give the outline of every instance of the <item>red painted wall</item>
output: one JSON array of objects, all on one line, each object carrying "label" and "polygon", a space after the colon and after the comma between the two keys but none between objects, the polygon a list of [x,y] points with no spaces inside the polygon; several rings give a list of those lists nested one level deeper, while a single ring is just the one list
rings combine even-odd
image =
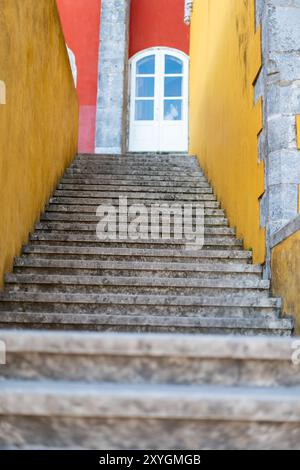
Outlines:
[{"label": "red painted wall", "polygon": [[77,74],[77,90],[80,106],[79,152],[94,153],[96,119],[98,68],[99,37],[100,25],[101,0],[57,0],[59,10],[66,41],[69,47],[76,56]]},{"label": "red painted wall", "polygon": [[155,47],[162,46],[175,48],[189,54],[189,34],[190,28],[184,24],[184,0],[131,0],[130,37],[129,56],[131,57],[138,52],[150,47]]}]

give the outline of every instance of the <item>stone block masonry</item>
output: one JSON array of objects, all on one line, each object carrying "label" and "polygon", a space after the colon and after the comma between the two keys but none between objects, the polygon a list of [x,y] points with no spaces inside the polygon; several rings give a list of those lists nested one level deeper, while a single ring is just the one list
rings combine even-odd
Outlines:
[{"label": "stone block masonry", "polygon": [[299,210],[300,156],[297,142],[296,117],[300,112],[300,0],[256,0],[257,23],[262,23],[263,59],[263,67],[256,88],[256,97],[262,95],[264,104],[264,129],[260,138],[260,158],[265,161],[265,193],[261,208],[261,219],[266,226],[267,238],[267,249],[269,253],[270,237],[297,216]]},{"label": "stone block masonry", "polygon": [[102,0],[99,59],[98,98],[96,125],[96,152],[103,153],[117,154],[121,153],[125,146],[126,126],[126,118],[127,106],[126,102],[128,50],[128,34],[129,8],[130,4],[129,0]]}]

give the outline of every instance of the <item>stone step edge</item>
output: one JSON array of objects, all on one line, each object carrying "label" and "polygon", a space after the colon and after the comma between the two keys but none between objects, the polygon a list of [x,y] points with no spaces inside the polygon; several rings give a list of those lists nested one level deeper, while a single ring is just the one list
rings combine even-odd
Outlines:
[{"label": "stone step edge", "polygon": [[211,263],[194,263],[154,262],[142,261],[144,262],[135,261],[131,262],[125,261],[119,261],[114,263],[110,261],[97,261],[68,259],[64,260],[58,259],[53,260],[42,258],[15,258],[14,265],[16,267],[47,267],[47,266],[60,268],[74,266],[79,269],[87,269],[140,270],[160,271],[164,270],[173,271],[185,271],[227,273],[248,274],[262,274],[262,267],[259,265],[232,263],[221,263],[217,264]]},{"label": "stone step edge", "polygon": [[[148,245],[175,245],[182,248],[179,249],[185,252],[185,245],[190,241],[183,239],[184,240],[164,239],[156,239],[152,240],[150,237],[145,240],[141,239],[133,240],[129,238],[119,238],[120,234],[124,233],[126,236],[125,232],[118,232],[118,237],[114,240],[104,239],[106,240],[100,240],[96,237],[92,240],[93,239],[86,240],[82,240],[82,242],[89,242],[106,245],[111,244],[129,244],[128,249],[131,249],[131,245],[134,244],[141,245],[139,244]],[[227,238],[219,240],[217,237],[213,238],[206,238],[202,248],[212,246],[217,248],[215,249],[221,248],[224,252],[223,247],[227,247],[231,248],[235,250],[243,247],[242,241],[237,239],[231,239],[229,234]],[[55,240],[62,243],[64,245],[53,245],[60,247],[72,247],[72,242],[76,243],[76,240],[67,240]],[[34,241],[41,241],[38,239],[33,238],[35,237],[29,237]],[[54,246],[51,244],[49,245],[39,245],[42,246]],[[31,245],[35,247],[38,245],[37,244]],[[74,248],[79,246],[75,245],[74,244]],[[52,239],[51,241],[56,241]]]},{"label": "stone step edge", "polygon": [[250,260],[252,257],[252,252],[240,249],[228,250],[188,250],[158,249],[148,249],[130,248],[80,247],[76,246],[72,247],[47,245],[28,245],[23,248],[24,254],[43,254],[90,255],[96,255],[127,256],[156,257],[185,258],[197,258],[195,259],[206,258],[245,259]]},{"label": "stone step edge", "polygon": [[34,275],[18,274],[7,274],[4,281],[8,284],[58,284],[82,286],[117,286],[121,287],[125,286],[140,287],[170,287],[220,289],[245,289],[270,290],[270,281],[262,280],[253,281],[247,280],[242,281],[232,280],[220,280],[192,278],[155,278],[116,276],[92,276],[82,275],[79,280],[77,275],[45,275],[38,274]]},{"label": "stone step edge", "polygon": [[6,344],[6,353],[43,353],[68,355],[72,354],[83,355],[133,356],[190,358],[201,359],[227,359],[267,361],[292,361],[292,355],[295,350],[294,346],[297,338],[275,337],[268,336],[258,337],[207,335],[197,335],[173,333],[164,334],[160,333],[118,333],[58,331],[12,330],[2,330],[0,332],[0,340]]},{"label": "stone step edge", "polygon": [[[30,234],[30,241],[35,242],[60,242],[64,244],[79,243],[117,243],[140,244],[172,245],[185,246],[185,240],[177,240],[173,238],[165,239],[153,239],[143,240],[139,239],[137,240],[125,239],[109,240],[99,241],[96,236],[85,236],[75,235],[56,233],[48,233],[47,231],[37,234]],[[206,238],[205,241],[204,246],[213,245],[241,245],[243,241],[237,240],[234,244],[231,238],[234,235],[230,234],[217,234],[210,238]],[[224,241],[220,242],[217,237],[223,235],[224,237],[228,237],[228,242]]]},{"label": "stone step edge", "polygon": [[55,381],[48,380],[32,381],[16,380],[10,379],[2,382],[0,390],[0,415],[29,416],[48,416],[92,418],[125,418],[148,419],[211,420],[288,423],[300,423],[300,387],[281,387],[275,388],[243,387],[167,385],[148,385],[112,384],[108,383],[88,384],[81,382]]},{"label": "stone step edge", "polygon": [[14,323],[19,325],[34,324],[54,326],[53,325],[77,326],[84,327],[88,326],[133,327],[160,327],[205,329],[224,330],[247,330],[271,332],[281,330],[291,332],[294,326],[294,322],[292,318],[288,317],[278,318],[266,318],[262,315],[251,315],[251,318],[221,317],[212,316],[208,317],[201,316],[193,317],[186,317],[170,316],[166,317],[146,315],[120,315],[110,314],[64,313],[12,312],[2,311],[0,314],[0,323],[8,325]]},{"label": "stone step edge", "polygon": [[44,303],[81,304],[90,305],[95,304],[134,307],[142,306],[151,307],[204,307],[249,308],[254,308],[281,309],[282,302],[280,298],[268,297],[255,298],[251,296],[237,294],[233,295],[198,295],[188,295],[184,296],[176,294],[127,294],[107,293],[103,294],[67,293],[56,292],[46,293],[34,293],[19,290],[21,291],[10,293],[4,292],[0,293],[0,302],[13,303]]}]

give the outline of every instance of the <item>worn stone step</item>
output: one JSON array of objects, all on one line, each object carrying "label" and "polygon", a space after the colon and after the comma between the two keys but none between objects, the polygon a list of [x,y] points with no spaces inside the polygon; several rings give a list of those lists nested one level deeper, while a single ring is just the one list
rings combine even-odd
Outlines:
[{"label": "worn stone step", "polygon": [[53,197],[50,201],[51,203],[53,199],[64,198],[85,199],[95,199],[101,203],[108,203],[118,202],[120,197],[127,198],[129,203],[133,201],[141,203],[146,202],[168,201],[173,204],[175,200],[178,204],[191,203],[197,204],[206,201],[216,201],[216,197],[211,192],[206,194],[193,194],[153,193],[117,192],[86,191],[73,191],[63,190],[65,191],[56,190]]},{"label": "worn stone step", "polygon": [[[85,246],[103,248],[107,247],[112,248],[126,248],[133,249],[131,248],[144,249],[177,249],[181,250],[190,249],[184,240],[164,239],[152,239],[149,234],[149,240],[141,239],[136,240],[132,239],[117,238],[116,240],[97,240],[96,236],[89,238],[94,240],[92,241],[76,241],[76,239],[72,238],[72,235],[68,234],[68,239],[64,239],[63,236],[59,238],[54,236],[56,235],[49,232],[49,235],[54,235],[51,239],[44,238],[40,240],[37,238],[30,238],[30,240],[34,246],[38,245],[47,246],[64,246],[87,247]],[[225,250],[237,249],[242,248],[242,243],[233,238],[225,237],[224,242],[219,238],[215,237],[213,238],[206,238],[204,246],[201,248],[204,250],[216,250],[220,249]],[[77,240],[81,240],[79,236]]]},{"label": "worn stone step", "polygon": [[186,193],[197,193],[211,188],[209,184],[205,182],[201,182],[196,185],[182,185],[174,187],[174,183],[168,182],[157,184],[142,184],[134,183],[128,184],[123,181],[116,182],[104,181],[99,183],[92,180],[78,180],[62,179],[60,184],[58,185],[58,189],[81,190],[92,190],[113,191],[142,192],[155,192]]},{"label": "worn stone step", "polygon": [[112,314],[116,316],[124,314],[128,316],[133,315],[157,316],[164,315],[176,317],[181,316],[188,317],[197,315],[201,316],[242,318],[255,315],[265,316],[274,319],[278,316],[281,305],[281,299],[246,295],[192,295],[173,295],[131,294],[127,293],[123,294],[107,293],[108,294],[82,293],[77,294],[60,292],[43,292],[35,293],[22,291],[12,293],[6,292],[0,293],[0,311],[30,312],[77,313],[87,313],[94,314],[101,313],[105,315]]},{"label": "worn stone step", "polygon": [[[54,221],[65,221],[69,218],[73,221],[75,217],[76,222],[85,222],[94,221],[96,222],[100,220],[100,216],[97,216],[97,210],[98,206],[63,205],[53,204],[47,207],[47,211],[41,216],[41,220]],[[224,215],[223,211],[219,209],[204,209],[204,222],[206,226],[213,225],[225,225],[227,226],[222,228],[228,228],[228,221]],[[162,219],[162,213],[157,215],[153,213],[152,217],[150,210],[148,219],[154,223],[160,223]],[[130,221],[136,218],[136,214],[132,215],[128,214],[127,220]],[[120,213],[118,208],[116,208],[115,213],[118,224]],[[194,225],[199,219],[193,214],[191,218]],[[107,221],[114,220],[114,216],[108,215],[106,218]],[[174,222],[174,215],[170,214],[170,221],[172,225]]]},{"label": "worn stone step", "polygon": [[142,418],[170,419],[170,418],[198,420],[222,420],[270,422],[281,422],[300,423],[300,407],[299,398],[300,388],[296,387],[291,389],[279,387],[273,389],[267,388],[225,387],[165,385],[140,385],[100,383],[100,384],[87,384],[83,382],[53,381],[46,380],[40,382],[38,387],[35,381],[6,380],[1,386],[0,399],[1,414],[31,415],[44,417],[49,416],[56,416],[94,418],[98,417],[127,419],[132,418]]},{"label": "worn stone step", "polygon": [[[217,233],[210,235],[205,231],[204,246],[200,237],[200,232],[197,241],[202,243],[195,247],[195,241],[190,239],[184,235],[175,238],[174,230],[170,229],[169,233],[163,236],[161,227],[156,227],[154,236],[149,229],[143,231],[143,236],[130,236],[126,230],[121,230],[118,226],[115,234],[109,238],[106,234],[98,238],[96,232],[96,223],[92,229],[90,223],[86,230],[82,229],[77,225],[67,230],[65,224],[58,229],[54,229],[47,223],[43,222],[37,226],[36,231],[30,236],[30,240],[44,242],[48,239],[52,242],[57,242],[60,240],[69,244],[73,239],[75,246],[80,244],[84,245],[89,244],[92,246],[98,246],[110,244],[128,244],[129,248],[132,244],[145,245],[145,248],[150,248],[150,244],[154,245],[154,248],[159,248],[158,244],[163,247],[172,246],[181,247],[188,250],[197,249],[197,250],[210,248],[214,249],[232,249],[241,248],[243,245],[242,241],[229,234],[222,235]],[[53,243],[48,244],[53,246]]]},{"label": "worn stone step", "polygon": [[76,156],[76,160],[90,161],[91,160],[97,160],[101,161],[106,160],[110,162],[116,160],[126,160],[151,162],[156,160],[162,163],[168,161],[172,162],[176,161],[181,162],[198,162],[197,156],[182,152],[168,153],[158,153],[160,152],[150,153],[144,152],[142,153],[130,152],[125,154],[102,154],[104,153],[81,154],[80,153]]},{"label": "worn stone step", "polygon": [[295,367],[291,360],[294,340],[290,338],[198,335],[125,333],[101,333],[68,331],[0,330],[0,340],[6,344],[6,366],[0,369],[1,378],[12,379],[38,380],[43,379],[95,382],[104,381],[112,383],[143,383],[200,385],[246,386],[269,387],[287,386],[291,387],[300,385],[300,368]]},{"label": "worn stone step", "polygon": [[133,156],[129,155],[123,156],[124,155],[116,156],[102,156],[94,155],[92,156],[77,156],[73,162],[79,164],[97,163],[116,164],[131,164],[148,165],[152,163],[159,166],[172,165],[187,167],[193,166],[199,167],[199,163],[196,157],[184,156],[174,156],[170,157],[164,156],[145,156]]},{"label": "worn stone step", "polygon": [[75,159],[68,168],[92,168],[107,169],[128,170],[126,169],[141,171],[156,171],[158,174],[160,171],[171,172],[177,172],[180,170],[187,172],[193,172],[197,171],[202,175],[202,171],[199,165],[198,161],[194,160],[187,162],[166,161],[164,162],[152,160],[143,160],[145,161],[125,159],[105,160],[79,160]]},{"label": "worn stone step", "polygon": [[[95,235],[79,235],[62,232],[47,233],[41,232],[38,234],[34,234],[30,236],[30,240],[33,244],[46,245],[51,245],[61,246],[65,244],[83,247],[87,245],[91,247],[103,247],[107,246],[111,247],[132,248],[136,248],[163,249],[168,248],[172,249],[177,248],[182,250],[186,248],[186,244],[183,240],[167,239],[151,239],[151,237],[147,240],[137,239],[139,240],[123,239],[99,241]],[[226,243],[220,243],[220,239],[216,236],[210,238],[206,237],[203,249],[230,249],[233,247],[240,247],[243,245],[234,239],[231,240],[229,237],[225,237]]]},{"label": "worn stone step", "polygon": [[268,297],[270,293],[270,285],[269,281],[244,279],[240,280],[217,280],[190,278],[185,279],[175,278],[143,277],[107,276],[103,277],[99,276],[88,276],[40,275],[12,274],[6,276],[6,292],[16,292],[20,291],[33,292],[50,292],[54,291],[58,292],[79,293],[108,293],[112,292],[119,293],[139,293],[167,294],[178,293],[182,295],[200,295],[242,294]]},{"label": "worn stone step", "polygon": [[229,315],[221,318],[200,315],[186,317],[163,315],[113,315],[94,313],[90,314],[80,313],[62,313],[44,312],[32,312],[2,311],[0,318],[0,328],[18,328],[66,330],[80,330],[122,332],[131,332],[180,333],[230,335],[253,335],[258,336],[263,335],[290,336],[293,329],[293,321],[289,318],[272,318],[261,315],[242,318]]},{"label": "worn stone step", "polygon": [[102,168],[101,165],[97,165],[91,166],[86,167],[77,167],[69,168],[65,174],[72,175],[78,174],[83,175],[95,174],[98,176],[107,175],[112,176],[117,175],[123,177],[135,175],[136,176],[141,176],[148,177],[154,176],[165,177],[171,179],[175,176],[182,178],[180,179],[189,178],[196,178],[203,175],[199,170],[195,169],[187,169],[169,170],[163,171],[160,169],[154,169],[150,166],[149,168],[143,168],[137,169],[124,167],[124,169],[120,168],[120,169],[112,167]]},{"label": "worn stone step", "polygon": [[[96,214],[97,209],[97,205],[86,206],[76,205],[66,205],[52,204],[47,207],[46,218],[49,217],[49,221],[53,213],[60,214],[70,214],[70,217],[76,217],[77,213],[79,215],[92,214],[93,220],[98,220]],[[219,209],[205,209],[204,213],[205,215],[204,221],[206,229],[210,226],[220,226],[223,228],[228,228],[228,219],[218,214]],[[118,223],[119,212],[120,211],[116,210],[117,221]],[[191,217],[194,224],[196,221],[196,217],[195,216]],[[157,217],[153,217],[154,222],[159,220]],[[170,218],[171,222],[175,219],[171,216]],[[79,218],[77,218],[77,222],[81,222]],[[109,222],[110,217],[106,218]],[[85,211],[80,209],[84,207]],[[44,214],[40,217],[44,218]],[[130,216],[127,220],[131,220]]]},{"label": "worn stone step", "polygon": [[[89,210],[84,211],[72,212],[66,211],[58,212],[48,211],[41,215],[41,221],[47,220],[48,221],[59,221],[90,222],[97,222],[99,218],[94,207],[87,206],[83,206],[84,208]],[[206,209],[204,212],[204,217],[220,217],[224,218],[224,211],[219,209],[215,210]],[[150,220],[155,223],[161,221],[161,217],[152,215]],[[135,215],[128,214],[127,218],[129,221],[135,218]],[[114,220],[114,217],[110,216],[106,216],[106,220]],[[232,234],[235,233],[234,229],[225,228]],[[174,215],[170,214],[170,219],[173,224],[174,219]],[[119,218],[120,214],[118,210],[115,215]],[[192,218],[194,223],[196,220],[195,214]],[[213,230],[221,230],[216,228]],[[222,230],[225,230],[223,227]]]},{"label": "worn stone step", "polygon": [[[88,243],[88,247],[99,247],[120,248],[155,249],[175,249],[183,250],[190,249],[188,244],[189,242],[184,240],[164,239],[161,238],[157,239],[151,239],[151,233],[147,241],[144,237],[144,239],[139,239],[137,240],[128,238],[124,232],[125,236],[121,238],[122,233],[118,232],[118,239],[112,240],[108,239],[99,241],[96,236],[89,238],[94,240],[89,242]],[[239,249],[243,246],[242,242],[233,237],[216,237],[210,238],[206,237],[205,242],[202,248],[204,250],[217,250],[219,249],[224,250]],[[61,236],[61,241],[56,241],[54,244],[52,238],[52,243],[46,242],[41,243],[36,237],[34,245],[65,246],[85,247],[88,241],[74,242],[69,242],[62,237]],[[69,240],[71,236],[68,232]],[[35,239],[31,237],[31,242]],[[49,235],[53,235],[51,232]]]},{"label": "worn stone step", "polygon": [[207,179],[203,176],[185,178],[176,176],[171,179],[167,177],[155,176],[144,177],[139,175],[136,176],[132,175],[128,175],[124,177],[116,175],[99,175],[92,173],[89,175],[82,175],[79,173],[70,176],[67,169],[61,181],[62,183],[67,184],[71,182],[73,184],[104,184],[109,185],[111,184],[121,186],[137,186],[146,187],[159,185],[161,187],[174,187],[174,181],[177,187],[184,187],[188,186],[192,188],[200,187],[204,184],[208,184]]},{"label": "worn stone step", "polygon": [[[103,205],[113,205],[118,207],[119,203],[119,198],[103,198],[89,197],[70,197],[56,196],[51,198],[49,202],[50,204],[69,205],[92,205],[96,206]],[[163,204],[168,203],[171,205],[175,203],[182,205],[186,203],[200,204],[205,208],[212,208],[216,209],[220,208],[220,203],[216,201],[214,195],[203,195],[199,200],[195,200],[191,201],[187,200],[177,199],[172,200],[168,199],[163,199]],[[157,200],[153,200],[133,198],[128,198],[128,204],[142,204],[147,207],[151,207],[154,202],[157,203]]]},{"label": "worn stone step", "polygon": [[[101,219],[100,217],[95,223],[91,223],[82,221],[76,222],[65,222],[62,220],[43,220],[37,223],[35,227],[36,231],[52,231],[85,232],[91,232],[96,233],[96,228],[98,223]],[[208,234],[209,232],[207,230],[215,228],[219,229],[228,228],[227,221],[225,218],[219,217],[213,217],[209,216],[204,218],[204,233]],[[170,231],[172,236],[174,232],[174,228],[171,218]],[[154,221],[154,227],[156,231],[160,226]],[[197,227],[194,220],[192,226],[193,230]],[[116,229],[119,233],[119,225],[117,222]],[[141,228],[146,226],[141,224]],[[106,221],[109,222],[109,217]],[[199,233],[200,229],[196,232]]]},{"label": "worn stone step", "polygon": [[191,165],[199,165],[198,160],[196,156],[182,155],[166,156],[154,155],[147,156],[139,155],[127,155],[107,155],[109,156],[101,155],[81,156],[77,155],[73,162],[74,163],[98,163],[117,164],[115,165],[128,163],[133,164],[144,164],[148,165],[152,163],[158,165],[164,166],[165,165],[178,165],[188,167]]},{"label": "worn stone step", "polygon": [[107,257],[126,258],[134,259],[136,258],[141,261],[144,259],[172,260],[174,262],[179,262],[188,261],[193,262],[203,260],[218,260],[222,262],[227,261],[250,262],[253,253],[243,250],[178,250],[166,249],[162,250],[158,249],[116,248],[102,247],[91,247],[40,245],[28,245],[23,248],[23,253],[32,256],[36,255],[40,258],[44,256],[50,258],[52,256],[58,259],[61,257],[71,257],[83,258],[98,257],[103,260]]},{"label": "worn stone step", "polygon": [[24,257],[20,258],[16,258],[14,264],[14,272],[19,273],[53,273],[76,274],[80,275],[87,274],[108,275],[143,276],[150,275],[148,276],[180,277],[219,278],[228,277],[236,279],[245,278],[260,278],[262,273],[262,267],[257,265],[230,262],[232,263],[213,263],[196,261],[197,263],[136,261],[103,261],[68,259],[47,259],[31,257]]},{"label": "worn stone step", "polygon": [[154,161],[156,160],[146,161],[142,162],[137,160],[135,161],[116,159],[114,161],[110,161],[84,160],[79,161],[76,159],[70,164],[69,168],[80,168],[78,169],[87,168],[92,168],[119,170],[123,171],[127,169],[140,172],[145,171],[158,172],[162,171],[175,173],[182,170],[186,172],[196,172],[203,173],[197,162],[193,161],[187,165],[174,162],[176,161],[171,162],[163,161]]},{"label": "worn stone step", "polygon": [[[70,449],[125,450],[134,448],[140,450],[183,449],[254,449],[258,450],[262,448],[294,450],[298,449],[300,434],[299,388],[280,387],[276,388],[207,386],[203,385],[187,386],[175,385],[113,384],[107,383],[89,384],[79,381],[65,381],[43,380],[37,386],[35,381],[5,380],[0,392],[0,408],[2,416],[0,448],[33,449]],[[46,431],[50,429],[56,429],[51,433]]]},{"label": "worn stone step", "polygon": [[180,201],[180,203],[184,203],[187,201],[195,204],[204,201],[215,201],[216,199],[211,190],[204,190],[203,192],[199,192],[195,194],[183,193],[153,193],[145,192],[141,193],[137,192],[127,192],[117,191],[113,192],[97,191],[88,191],[56,190],[54,194],[54,198],[63,197],[81,198],[86,198],[90,199],[93,198],[103,200],[104,203],[107,199],[118,200],[120,197],[127,198],[129,203],[132,200],[139,200],[140,202],[148,200],[153,201]]},{"label": "worn stone step", "polygon": [[[80,214],[84,215],[87,214],[92,214],[95,218],[98,205],[93,204],[93,205],[80,204],[74,205],[73,204],[69,205],[50,204],[46,207],[46,211],[43,215],[48,213],[59,212],[57,213]],[[215,208],[204,207],[204,215],[208,217],[220,217],[225,218],[225,213],[223,209]],[[116,206],[116,215],[119,215],[119,210]],[[195,219],[195,215],[193,212],[192,218]],[[173,217],[171,212],[170,217],[171,215],[171,221]]]},{"label": "worn stone step", "polygon": [[37,387],[35,381],[6,380],[0,393],[2,421],[0,445],[2,449],[70,449],[119,450],[138,449],[168,450],[211,449],[258,450],[262,448],[274,450],[280,449],[297,450],[300,437],[299,406],[297,399],[299,389],[279,388],[274,392],[268,388],[190,386],[170,385],[146,385],[86,384],[82,382],[53,381],[45,380]]},{"label": "worn stone step", "polygon": [[148,182],[152,181],[155,182],[166,181],[181,182],[190,183],[188,182],[196,183],[200,182],[207,181],[204,175],[197,171],[187,173],[181,171],[176,174],[172,174],[169,172],[160,173],[162,172],[144,174],[143,172],[137,173],[130,172],[129,174],[115,173],[108,172],[108,173],[97,171],[99,172],[91,171],[83,171],[79,169],[67,169],[65,172],[63,177],[66,178],[71,177],[72,179],[77,178],[84,179],[103,180],[118,180],[127,181],[142,182],[146,181]]},{"label": "worn stone step", "polygon": [[83,172],[94,172],[104,174],[104,173],[135,174],[167,174],[169,175],[198,173],[199,175],[204,176],[204,175],[197,164],[190,165],[178,165],[170,163],[166,163],[163,165],[155,162],[146,164],[147,163],[127,162],[124,163],[120,162],[115,163],[101,162],[75,162],[69,166],[68,171],[74,171],[79,170]]},{"label": "worn stone step", "polygon": [[157,196],[162,195],[164,196],[168,194],[174,195],[177,194],[185,194],[188,196],[196,196],[200,194],[212,194],[213,192],[211,187],[207,184],[204,186],[194,189],[187,187],[176,188],[166,187],[153,187],[131,186],[107,185],[102,185],[94,184],[90,185],[84,184],[60,184],[57,189],[57,191],[64,192],[84,192],[84,193],[89,192],[100,192],[105,194],[106,198],[108,193],[110,195],[107,197],[115,197],[115,194],[123,195],[124,192],[125,195],[130,194],[138,195],[140,198],[142,194],[147,194],[149,197],[154,194]]}]

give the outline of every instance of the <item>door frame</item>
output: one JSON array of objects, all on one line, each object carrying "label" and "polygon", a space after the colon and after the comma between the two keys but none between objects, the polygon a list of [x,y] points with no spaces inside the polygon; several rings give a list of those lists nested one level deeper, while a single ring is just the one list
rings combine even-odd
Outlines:
[{"label": "door frame", "polygon": [[[186,76],[184,76],[184,86],[186,86],[186,91],[187,95],[186,100],[186,105],[187,129],[188,137],[187,148],[189,148],[189,134],[190,122],[189,118],[190,100],[189,77],[190,69],[190,56],[184,52],[178,49],[165,46],[156,46],[148,48],[142,50],[133,55],[128,61],[128,69],[127,73],[128,77],[127,105],[127,115],[126,138],[126,148],[129,152],[131,119],[131,115],[133,108],[131,104],[134,97],[131,96],[132,86],[132,68],[134,63],[141,59],[159,51],[169,52],[171,56],[172,55],[179,58],[183,61],[187,68]],[[159,151],[156,153],[168,153]],[[145,152],[140,153],[153,153],[151,152]],[[186,153],[184,152],[177,152],[180,153]]]}]

